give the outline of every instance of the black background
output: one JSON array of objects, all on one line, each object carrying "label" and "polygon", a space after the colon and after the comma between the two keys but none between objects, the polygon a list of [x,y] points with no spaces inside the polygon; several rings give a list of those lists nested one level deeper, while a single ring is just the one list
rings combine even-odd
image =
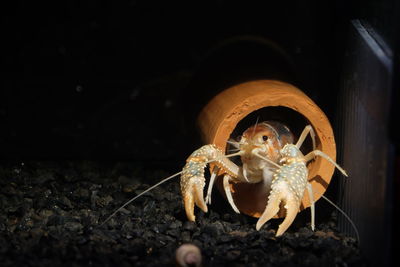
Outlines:
[{"label": "black background", "polygon": [[151,164],[159,162],[175,162],[182,159],[200,144],[195,127],[195,119],[200,109],[216,92],[236,83],[259,78],[275,78],[288,81],[303,89],[326,113],[331,120],[335,120],[336,102],[349,23],[352,18],[368,19],[390,47],[396,42],[394,19],[394,1],[366,1],[334,1],[329,3],[317,1],[113,1],[104,4],[99,1],[54,1],[47,3],[32,1],[14,1],[12,6],[2,8],[2,75],[0,99],[0,157],[4,159],[88,159],[139,160]]}]

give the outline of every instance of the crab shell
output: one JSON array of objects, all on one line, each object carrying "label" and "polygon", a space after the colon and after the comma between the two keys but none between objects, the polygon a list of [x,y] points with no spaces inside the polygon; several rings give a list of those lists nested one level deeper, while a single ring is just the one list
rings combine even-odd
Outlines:
[{"label": "crab shell", "polygon": [[[269,148],[267,152],[268,158],[277,163],[281,156],[280,151],[286,143],[293,143],[294,138],[293,134],[287,126],[282,123],[275,121],[265,121],[257,124],[249,128],[243,132],[242,137],[246,140],[260,139],[264,136],[268,136],[268,141],[270,144]],[[242,163],[247,163],[247,160],[252,160],[242,156]]]},{"label": "crab shell", "polygon": [[[204,143],[209,144],[214,144],[224,151],[231,134],[239,122],[251,113],[265,107],[274,107],[279,106],[291,109],[301,114],[312,126],[315,130],[317,144],[317,148],[326,154],[334,160],[336,159],[336,146],[332,128],[326,116],[320,108],[306,95],[299,89],[290,84],[284,82],[272,80],[260,80],[243,83],[229,88],[216,95],[203,109],[198,118],[198,123]],[[269,192],[263,187],[261,183],[253,184],[238,183],[232,185],[232,190],[235,203],[240,211],[245,214],[255,217],[260,217],[267,204]],[[312,184],[314,195],[314,200],[317,201],[326,190],[334,172],[334,166],[319,156],[314,161],[308,164],[309,176],[308,180]],[[301,206],[301,210],[310,206],[308,194],[304,194]],[[221,185],[217,182],[220,192],[224,192]],[[285,216],[283,212],[280,212],[279,217]]]}]

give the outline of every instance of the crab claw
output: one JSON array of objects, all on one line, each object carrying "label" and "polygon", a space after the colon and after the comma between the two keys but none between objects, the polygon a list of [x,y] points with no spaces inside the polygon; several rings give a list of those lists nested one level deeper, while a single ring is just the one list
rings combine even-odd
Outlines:
[{"label": "crab claw", "polygon": [[181,183],[181,191],[187,216],[190,221],[195,221],[194,210],[194,206],[195,204],[206,213],[207,211],[207,207],[203,195],[203,191],[205,184],[204,170],[208,163],[213,162],[219,167],[213,172],[209,187],[207,199],[210,203],[211,191],[212,187],[219,168],[223,169],[228,174],[233,177],[237,177],[239,167],[227,159],[228,156],[237,156],[240,154],[236,153],[225,156],[223,152],[214,145],[210,145],[205,145],[193,152],[188,158],[182,171],[180,185]]},{"label": "crab claw", "polygon": [[272,188],[266,208],[256,224],[256,229],[258,230],[268,221],[277,214],[280,208],[280,203],[282,202],[285,204],[284,207],[286,210],[286,216],[283,222],[280,224],[276,234],[276,236],[280,236],[287,230],[294,220],[298,212],[300,204],[298,198],[294,192],[290,188],[288,184],[283,181],[273,184]]},{"label": "crab claw", "polygon": [[182,182],[185,179],[181,179],[181,183],[183,200],[186,213],[187,217],[190,221],[195,221],[194,208],[195,203],[200,209],[207,213],[207,206],[204,200],[203,193],[203,189],[205,184],[204,177],[192,177],[185,182]]},{"label": "crab claw", "polygon": [[197,157],[193,156],[188,159],[187,163],[184,167],[180,182],[182,195],[185,209],[187,217],[190,221],[195,221],[194,208],[195,203],[200,209],[207,213],[207,206],[204,200],[203,191],[205,184],[204,172],[204,168],[206,164],[207,159],[203,157]]}]

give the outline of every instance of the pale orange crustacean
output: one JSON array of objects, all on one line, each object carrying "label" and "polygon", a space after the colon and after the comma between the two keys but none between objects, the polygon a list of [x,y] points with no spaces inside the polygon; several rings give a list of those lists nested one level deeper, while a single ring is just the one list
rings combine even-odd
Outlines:
[{"label": "pale orange crustacean", "polygon": [[[207,212],[207,204],[211,204],[211,191],[215,182],[224,192],[231,206],[235,211],[259,218],[256,228],[260,229],[264,223],[273,217],[286,217],[277,232],[279,236],[285,232],[301,209],[311,207],[311,227],[314,228],[314,202],[320,198],[327,200],[351,223],[359,241],[357,228],[345,212],[323,195],[332,177],[335,167],[348,176],[335,162],[336,146],[332,128],[327,117],[319,107],[299,89],[287,83],[273,80],[257,80],[236,85],[225,90],[214,97],[203,109],[198,118],[198,125],[204,142],[209,144],[194,151],[188,158],[183,170],[162,180],[128,201],[107,218],[103,224],[131,202],[165,182],[181,174],[181,191],[188,220],[195,221],[194,205]],[[306,126],[295,144],[292,132],[282,123],[270,121],[259,123],[243,132],[240,142],[227,141],[238,123],[252,112],[271,107],[279,107],[290,110],[303,117]],[[304,156],[299,149],[307,135],[310,134],[313,142],[312,150]],[[206,197],[202,197],[205,185],[204,168],[209,164],[212,169]],[[239,152],[228,155],[224,153],[227,143],[236,147]],[[234,156],[241,156],[241,164],[238,165],[228,159]],[[293,117],[286,117],[282,121],[292,122]],[[306,188],[309,194],[304,194]],[[215,181],[221,176],[221,180]]]},{"label": "pale orange crustacean", "polygon": [[[288,128],[274,122],[263,122],[247,129],[243,134],[239,142],[229,142],[240,151],[231,155],[241,156],[242,166],[237,165],[231,161],[214,145],[206,145],[195,151],[188,158],[181,175],[181,189],[188,220],[195,221],[194,210],[195,204],[205,212],[207,212],[207,203],[211,202],[211,191],[217,174],[223,173],[223,187],[228,201],[235,212],[240,213],[233,200],[230,183],[257,183],[266,188],[268,203],[257,223],[256,227],[258,231],[265,223],[279,212],[281,201],[286,209],[286,215],[276,234],[278,236],[282,235],[292,223],[298,212],[305,191],[307,188],[311,202],[311,226],[314,231],[314,204],[312,188],[308,180],[308,170],[306,164],[317,156],[322,156],[347,176],[346,172],[327,155],[321,151],[316,149],[314,130],[310,124],[305,127],[297,142],[293,145],[293,138]],[[206,200],[203,196],[203,191],[205,184],[204,169],[209,162],[215,163],[210,180]],[[309,133],[313,142],[313,150],[304,156],[299,149]],[[280,136],[282,129],[286,130],[282,135],[285,139]]]}]

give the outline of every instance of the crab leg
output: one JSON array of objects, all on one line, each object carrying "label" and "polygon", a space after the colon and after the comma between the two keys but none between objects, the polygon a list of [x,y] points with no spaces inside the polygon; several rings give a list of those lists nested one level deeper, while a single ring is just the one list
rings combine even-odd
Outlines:
[{"label": "crab leg", "polygon": [[307,183],[307,190],[308,192],[311,205],[310,204],[311,214],[311,228],[313,232],[315,229],[315,203],[313,193],[312,185],[309,183]]},{"label": "crab leg", "polygon": [[[187,160],[187,162],[183,169],[180,183],[186,214],[190,221],[195,221],[194,208],[195,204],[206,213],[207,211],[207,206],[203,196],[203,191],[205,184],[204,169],[208,163],[213,162],[226,173],[233,177],[237,177],[239,172],[239,167],[228,159],[221,150],[214,145],[205,145],[191,154]],[[209,191],[211,191],[210,187]]]},{"label": "crab leg", "polygon": [[320,156],[326,159],[327,160],[339,170],[344,176],[348,177],[348,175],[346,171],[342,168],[332,159],[326,154],[319,150],[314,150],[308,153],[308,154],[304,156],[305,161],[307,162],[313,159],[314,157],[319,156]]},{"label": "crab leg", "polygon": [[210,179],[210,180],[207,191],[207,195],[205,200],[206,204],[211,204],[211,200],[212,190],[215,180],[219,171],[219,167],[217,166],[216,165],[213,169]]},{"label": "crab leg", "polygon": [[232,193],[231,191],[229,182],[232,178],[232,177],[228,175],[224,175],[223,180],[223,185],[225,193],[229,203],[234,211],[239,214],[240,212],[238,208],[236,206],[233,200]]},{"label": "crab leg", "polygon": [[300,137],[299,138],[296,144],[296,147],[299,148],[301,147],[306,137],[310,134],[312,140],[313,150],[317,149],[316,148],[316,146],[315,133],[311,125],[307,125],[303,130]]}]

